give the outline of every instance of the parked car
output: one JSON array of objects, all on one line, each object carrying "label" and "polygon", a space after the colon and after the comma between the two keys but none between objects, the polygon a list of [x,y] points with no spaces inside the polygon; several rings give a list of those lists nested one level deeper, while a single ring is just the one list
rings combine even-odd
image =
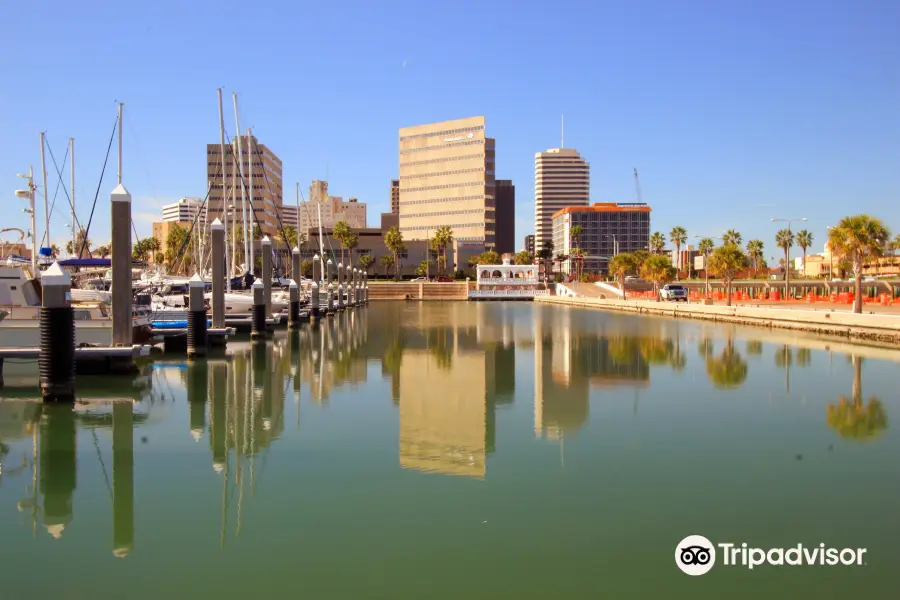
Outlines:
[{"label": "parked car", "polygon": [[425,277],[418,277],[411,280],[412,281],[427,281],[429,280]]},{"label": "parked car", "polygon": [[686,302],[688,299],[688,294],[687,290],[684,286],[677,284],[666,284],[659,290],[660,301],[682,301]]}]

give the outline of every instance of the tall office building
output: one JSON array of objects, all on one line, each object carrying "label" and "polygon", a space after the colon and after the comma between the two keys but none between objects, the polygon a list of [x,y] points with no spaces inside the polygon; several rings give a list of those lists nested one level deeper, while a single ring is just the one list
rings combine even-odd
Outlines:
[{"label": "tall office building", "polygon": [[400,192],[400,179],[391,179],[391,196],[390,200],[391,212],[393,214],[399,214]]},{"label": "tall office building", "polygon": [[545,241],[552,241],[552,215],[561,209],[572,206],[587,206],[589,202],[590,174],[589,165],[575,149],[556,148],[535,154],[535,249],[538,253],[543,247]]},{"label": "tall office building", "polygon": [[400,230],[406,240],[429,239],[440,226],[451,226],[456,241],[461,244],[482,244],[489,250],[496,246],[495,181],[495,144],[493,139],[485,137],[485,118],[481,116],[399,129],[399,216]]},{"label": "tall office building", "polygon": [[500,254],[515,252],[515,187],[511,180],[496,180],[496,207],[495,211],[496,217],[496,246],[495,251]]},{"label": "tall office building", "polygon": [[181,199],[175,203],[162,206],[162,222],[193,222],[199,213],[198,225],[203,225],[205,222],[205,218],[204,202],[202,198],[181,198]]},{"label": "tall office building", "polygon": [[[236,207],[230,217],[240,225],[244,193],[249,201],[250,183],[250,158],[253,157],[252,189],[253,197],[253,211],[264,234],[274,236],[279,229],[278,220],[282,205],[282,162],[266,145],[258,144],[256,136],[239,136],[243,178],[236,159],[238,153],[237,142],[238,138],[234,138],[232,144],[225,147],[225,173],[221,173],[221,144],[207,144],[207,180],[210,186],[207,217],[210,222],[216,218],[224,219],[223,206]],[[250,211],[250,202],[246,203],[246,210]]]},{"label": "tall office building", "polygon": [[[564,208],[556,212],[552,217],[554,250],[554,254],[570,254],[576,247],[584,252],[584,272],[597,271],[601,273],[607,273],[610,258],[620,253],[629,253],[639,250],[647,250],[649,240],[651,207],[644,203],[596,203],[590,206],[577,206]],[[577,240],[572,239],[571,232],[573,226],[581,226],[581,234]],[[567,274],[573,266],[571,261],[564,261],[559,267]]]},{"label": "tall office building", "polygon": [[525,236],[524,243],[524,249],[528,252],[532,254],[536,254],[535,243],[535,236],[532,234]]}]

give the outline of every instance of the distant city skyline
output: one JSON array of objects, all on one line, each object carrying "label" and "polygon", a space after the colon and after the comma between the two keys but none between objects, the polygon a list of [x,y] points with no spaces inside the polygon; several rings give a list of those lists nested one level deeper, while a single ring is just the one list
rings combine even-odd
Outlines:
[{"label": "distant city skyline", "polygon": [[[46,131],[49,204],[56,198],[50,240],[62,247],[69,238],[69,207],[56,173],[69,188],[68,138],[75,137],[77,214],[86,225],[97,194],[90,235],[97,242],[109,240],[109,194],[115,185],[116,140],[98,190],[118,101],[125,102],[123,182],[132,195],[135,227],[143,238],[162,207],[184,197],[205,196],[207,181],[196,148],[218,139],[217,87],[239,95],[242,132],[249,128],[283,160],[285,192],[297,181],[328,180],[333,188],[367,203],[373,215],[390,211],[387,180],[397,177],[396,132],[400,127],[474,114],[487,116],[491,136],[501,141],[497,172],[517,185],[516,239],[533,231],[533,155],[560,142],[560,116],[565,113],[565,145],[576,148],[592,165],[591,202],[636,202],[632,171],[639,169],[644,201],[654,207],[654,230],[666,233],[676,224],[686,228],[691,239],[735,228],[772,246],[776,229],[770,217],[809,217],[807,228],[823,240],[827,227],[849,212],[869,212],[899,230],[900,120],[896,118],[900,87],[891,74],[900,68],[900,39],[893,33],[900,14],[897,3],[787,3],[763,0],[750,4],[647,1],[609,8],[592,2],[564,11],[548,11],[545,4],[525,0],[512,12],[502,5],[480,5],[477,23],[469,10],[395,5],[376,11],[359,2],[313,6],[266,4],[244,19],[203,0],[179,6],[177,21],[166,8],[152,14],[132,6],[96,4],[106,17],[94,20],[72,3],[46,0],[41,11],[22,11],[0,39],[8,56],[27,48],[28,65],[7,63],[0,72],[20,93],[3,96],[4,143],[0,148],[0,197],[8,209],[2,227],[29,228],[23,202],[13,196],[30,164],[41,186],[39,132]],[[266,35],[257,52],[237,52],[226,60],[210,60],[210,39],[241,39],[251,27],[265,24]],[[436,20],[457,34],[450,40],[410,47],[406,36],[385,36],[388,30],[414,31]],[[329,48],[328,52],[298,51],[296,23],[301,16],[318,23],[304,32],[303,48]],[[542,52],[534,52],[534,41],[551,29],[567,33]],[[225,127],[230,140],[235,128],[233,110],[226,104]],[[111,35],[118,47],[114,54],[95,41]],[[43,236],[42,190],[38,190],[38,237]],[[179,39],[179,44],[159,44],[160,35]],[[607,35],[596,35],[596,22],[603,22]]]}]

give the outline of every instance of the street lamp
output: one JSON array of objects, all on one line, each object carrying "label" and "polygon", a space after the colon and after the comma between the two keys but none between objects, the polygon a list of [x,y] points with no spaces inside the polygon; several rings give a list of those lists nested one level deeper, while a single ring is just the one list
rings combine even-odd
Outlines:
[{"label": "street lamp", "polygon": [[[785,301],[790,294],[789,285],[790,280],[789,276],[790,268],[790,244],[786,251],[785,278]],[[791,222],[803,222],[807,221],[807,218],[771,218],[771,222],[786,222],[788,231],[790,238],[791,232]]]}]

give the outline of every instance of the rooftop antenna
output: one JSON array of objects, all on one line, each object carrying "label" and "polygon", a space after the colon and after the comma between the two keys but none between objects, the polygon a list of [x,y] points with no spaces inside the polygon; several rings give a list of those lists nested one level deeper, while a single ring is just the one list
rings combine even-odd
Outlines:
[{"label": "rooftop antenna", "polygon": [[561,149],[565,149],[564,140],[564,115],[561,115]]}]

